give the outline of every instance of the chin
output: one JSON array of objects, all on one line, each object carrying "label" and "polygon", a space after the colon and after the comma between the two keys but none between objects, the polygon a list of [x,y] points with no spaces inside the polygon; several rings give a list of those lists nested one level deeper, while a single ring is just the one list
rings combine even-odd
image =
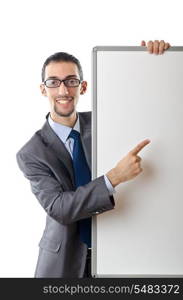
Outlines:
[{"label": "chin", "polygon": [[64,112],[59,111],[55,111],[56,114],[61,117],[69,117],[75,112],[74,108],[72,111]]}]

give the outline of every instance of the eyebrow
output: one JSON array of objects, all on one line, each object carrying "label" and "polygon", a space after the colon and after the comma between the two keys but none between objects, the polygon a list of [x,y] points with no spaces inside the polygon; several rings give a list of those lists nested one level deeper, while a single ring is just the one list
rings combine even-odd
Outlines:
[{"label": "eyebrow", "polygon": [[[80,79],[76,76],[78,75],[76,75],[72,74],[74,75],[69,75],[67,76],[63,79],[62,80],[68,79],[71,78],[75,78]],[[59,77],[55,76],[50,76],[45,80],[52,79],[61,79]]]}]

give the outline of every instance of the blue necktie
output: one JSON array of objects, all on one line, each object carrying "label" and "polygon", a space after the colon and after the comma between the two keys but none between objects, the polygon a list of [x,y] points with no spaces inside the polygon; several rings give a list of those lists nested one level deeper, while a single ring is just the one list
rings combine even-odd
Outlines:
[{"label": "blue necktie", "polygon": [[[73,164],[74,170],[75,186],[76,188],[80,186],[84,185],[90,182],[91,180],[91,173],[87,163],[86,159],[82,145],[80,135],[80,133],[75,130],[72,130],[69,136],[70,137],[74,139],[73,156]],[[91,218],[87,218],[78,221],[79,227],[80,238],[83,242],[87,244],[90,249],[91,245]]]}]

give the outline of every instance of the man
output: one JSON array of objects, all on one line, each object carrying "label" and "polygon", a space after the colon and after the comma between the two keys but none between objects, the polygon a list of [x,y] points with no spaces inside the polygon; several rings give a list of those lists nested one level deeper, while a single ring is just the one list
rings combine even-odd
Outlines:
[{"label": "man", "polygon": [[[132,150],[111,170],[106,174],[91,181],[91,112],[77,113],[76,107],[80,95],[85,94],[87,87],[87,82],[83,80],[82,68],[78,60],[70,54],[60,52],[51,56],[45,61],[42,71],[42,82],[40,86],[42,94],[50,101],[50,113],[46,116],[47,120],[41,130],[37,131],[34,135],[21,149],[17,154],[17,161],[26,178],[30,180],[32,190],[47,214],[46,228],[39,244],[40,248],[35,277],[56,277],[60,278],[77,277],[91,277],[91,217],[96,214],[102,213],[114,208],[113,192],[116,185],[131,179],[138,175],[142,170],[140,163],[141,159],[138,155],[139,151],[148,144],[149,140],[143,141]],[[148,52],[156,54],[161,54],[171,46],[163,41],[149,42],[147,46]],[[146,43],[142,41],[141,45],[146,47]]]}]

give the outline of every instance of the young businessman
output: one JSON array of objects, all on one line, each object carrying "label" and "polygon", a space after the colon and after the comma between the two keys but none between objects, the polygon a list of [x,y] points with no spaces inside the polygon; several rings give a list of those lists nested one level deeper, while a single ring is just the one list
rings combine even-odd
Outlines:
[{"label": "young businessman", "polygon": [[[41,130],[37,131],[33,136],[20,150],[17,154],[18,165],[30,182],[32,191],[35,195],[47,214],[46,226],[43,235],[39,244],[40,248],[35,277],[56,277],[60,278],[77,277],[91,277],[91,217],[114,208],[113,192],[116,185],[131,179],[143,171],[140,164],[141,160],[137,153],[151,141],[145,139],[133,149],[111,170],[106,174],[91,181],[91,112],[80,113],[75,110],[80,96],[87,91],[87,82],[83,80],[82,68],[78,60],[70,54],[59,52],[47,58],[42,68],[42,82],[40,86],[42,94],[49,99],[50,111],[46,117],[46,121]],[[161,54],[171,46],[163,41],[149,41],[146,48],[150,53]],[[141,45],[146,47],[146,43],[142,41]]]}]

